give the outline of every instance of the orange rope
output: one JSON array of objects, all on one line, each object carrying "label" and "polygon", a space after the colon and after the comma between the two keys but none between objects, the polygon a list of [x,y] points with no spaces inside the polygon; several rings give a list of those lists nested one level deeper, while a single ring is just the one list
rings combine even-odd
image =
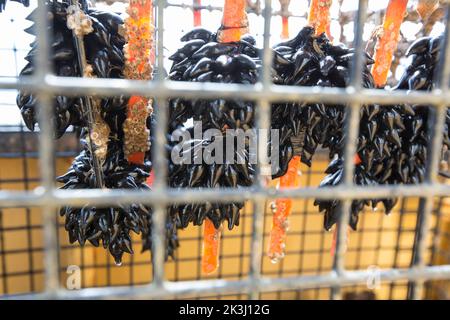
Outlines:
[{"label": "orange rope", "polygon": [[218,38],[219,42],[232,42],[239,41],[242,36],[248,32],[248,21],[246,11],[246,0],[225,0],[224,6],[223,13],[222,25],[218,33]]},{"label": "orange rope", "polygon": [[202,272],[205,274],[210,274],[216,271],[218,267],[219,263],[219,249],[221,234],[221,228],[216,229],[213,223],[210,219],[205,219],[204,224],[203,246],[202,249]]},{"label": "orange rope", "polygon": [[390,0],[385,15],[383,25],[383,29],[376,45],[374,58],[375,62],[372,68],[372,73],[376,86],[381,87],[385,85],[392,62],[394,51],[396,50],[400,33],[400,27],[405,16],[408,0]]},{"label": "orange rope", "polygon": [[309,11],[308,20],[308,24],[315,28],[316,35],[319,35],[325,32],[329,38],[331,38],[330,29],[330,8],[332,4],[332,0],[311,0]]},{"label": "orange rope", "polygon": [[[276,208],[273,217],[272,227],[270,235],[268,254],[269,257],[274,263],[283,258],[284,256],[286,238],[286,234],[288,227],[288,218],[292,211],[293,202],[292,199],[286,198],[276,199],[275,204]],[[280,178],[279,189],[285,189],[299,186],[299,174],[298,174],[300,167],[300,156],[294,156],[289,162],[286,174]]]},{"label": "orange rope", "polygon": [[288,39],[289,37],[289,22],[288,17],[284,16],[282,18],[282,29],[281,38],[284,39]]},{"label": "orange rope", "polygon": [[[194,26],[197,27],[202,25],[202,21],[201,23],[202,17],[201,10],[199,9],[195,9],[194,8],[193,13]],[[199,6],[201,5],[201,0],[194,0],[194,5]]]},{"label": "orange rope", "polygon": [[[153,8],[151,0],[130,0],[127,12],[129,15],[125,22],[126,36],[127,43],[124,48],[125,60],[125,78],[129,79],[144,80],[150,80],[152,75],[152,69],[151,60],[154,53],[152,49],[154,28],[152,24],[152,10]],[[124,123],[124,150],[128,161],[137,164],[143,164],[145,153],[149,148],[148,138],[150,133],[146,127],[146,120],[151,111],[151,101],[148,97],[133,96],[128,100],[127,111],[127,118]]]}]

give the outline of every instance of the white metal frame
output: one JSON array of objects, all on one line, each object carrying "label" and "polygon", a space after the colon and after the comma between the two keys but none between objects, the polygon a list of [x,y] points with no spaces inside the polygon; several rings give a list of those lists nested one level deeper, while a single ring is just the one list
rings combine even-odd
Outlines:
[{"label": "white metal frame", "polygon": [[[258,298],[260,292],[279,290],[293,290],[324,287],[332,287],[332,298],[339,299],[341,286],[365,283],[372,274],[370,270],[347,271],[344,267],[345,244],[347,223],[352,199],[395,197],[421,197],[424,201],[422,222],[420,226],[416,264],[410,269],[382,269],[379,274],[381,281],[411,280],[415,282],[413,298],[422,298],[424,280],[437,279],[450,279],[450,265],[426,266],[424,256],[426,249],[425,236],[429,230],[434,197],[450,196],[450,187],[437,182],[438,165],[447,104],[450,99],[449,85],[450,73],[450,63],[449,18],[446,19],[446,38],[438,87],[431,92],[392,92],[361,88],[362,66],[363,60],[362,33],[367,7],[367,0],[360,0],[357,20],[355,24],[355,45],[357,53],[351,84],[348,88],[330,88],[279,86],[273,85],[270,78],[271,52],[269,45],[271,19],[272,13],[270,0],[265,0],[263,74],[260,82],[252,86],[233,84],[172,82],[163,78],[163,32],[157,32],[159,77],[152,81],[138,81],[119,79],[94,79],[58,77],[50,73],[49,44],[46,23],[47,12],[43,0],[39,0],[36,26],[39,49],[36,64],[37,72],[30,78],[0,78],[0,89],[21,89],[37,93],[40,104],[40,159],[41,187],[32,191],[0,191],[0,207],[40,206],[44,215],[45,261],[45,292],[7,298],[106,298],[119,297],[164,298],[189,296],[195,294],[215,294],[248,293],[251,298]],[[335,188],[303,188],[295,190],[277,190],[266,188],[258,165],[255,185],[246,189],[202,190],[176,190],[168,188],[166,181],[167,172],[164,147],[167,118],[167,98],[181,96],[188,98],[239,97],[257,102],[256,114],[257,128],[270,128],[270,103],[275,100],[292,101],[303,101],[340,102],[348,105],[345,157],[345,173],[344,184]],[[157,101],[157,127],[155,131],[154,164],[155,179],[152,191],[99,190],[59,190],[54,187],[54,149],[51,96],[55,93],[69,95],[98,95],[137,94],[155,97]],[[154,281],[148,285],[127,287],[88,288],[76,291],[64,290],[59,284],[57,233],[55,225],[55,214],[60,205],[115,205],[119,203],[141,202],[154,207],[153,254]],[[206,198],[220,202],[241,201],[248,200],[254,203],[250,274],[247,278],[240,280],[211,280],[170,282],[164,279],[164,245],[163,236],[166,205],[176,202],[202,202]],[[393,104],[398,103],[419,103],[433,106],[436,115],[432,137],[426,180],[420,185],[381,186],[365,187],[353,185],[354,164],[352,160],[355,153],[359,122],[359,109],[363,103]],[[264,200],[277,197],[339,199],[343,201],[343,209],[340,219],[336,252],[333,270],[325,275],[276,278],[263,277],[261,273],[261,263],[263,235]],[[165,0],[157,0],[157,30],[163,31]],[[267,145],[260,143],[258,150],[261,156],[267,154]],[[446,6],[449,13],[450,5],[447,1]]]}]

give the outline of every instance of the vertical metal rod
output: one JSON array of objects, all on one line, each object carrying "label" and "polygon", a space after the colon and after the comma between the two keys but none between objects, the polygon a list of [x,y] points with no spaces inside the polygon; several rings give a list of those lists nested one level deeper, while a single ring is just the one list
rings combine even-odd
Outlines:
[{"label": "vertical metal rod", "polygon": [[[261,276],[261,270],[263,250],[263,238],[265,209],[265,198],[258,197],[254,202],[253,207],[252,239],[251,246],[250,277],[253,281],[253,284],[257,282]],[[268,134],[268,129],[270,126],[270,105],[267,100],[260,101],[255,109],[256,115],[256,127],[259,131],[258,135],[264,134]],[[262,172],[262,167],[261,162],[264,161],[264,165],[266,165],[268,150],[267,140],[263,138],[258,140],[258,153],[256,186],[261,189],[265,184],[266,172]],[[250,299],[259,299],[259,291],[257,287],[252,287],[250,295]],[[266,169],[270,170],[270,164]]]},{"label": "vertical metal rod", "polygon": [[[347,186],[352,186],[355,166],[354,159],[359,131],[360,111],[361,106],[357,103],[353,103],[348,107],[345,123],[345,134],[346,138],[344,158],[344,184]],[[364,52],[362,44],[362,37],[365,19],[367,11],[367,0],[359,0],[358,13],[356,20],[354,34],[355,58],[352,67],[351,80],[349,90],[353,90],[357,93],[361,90],[363,63],[364,61],[363,56]],[[337,226],[337,234],[336,247],[333,265],[333,270],[339,275],[345,272],[345,254],[347,238],[347,231],[351,208],[352,200],[348,199],[341,202],[340,214]],[[340,287],[333,287],[331,291],[331,299],[341,299]],[[349,92],[351,95],[353,92]]]},{"label": "vertical metal rod", "polygon": [[[403,226],[406,213],[406,202],[407,202],[406,198],[402,198],[399,213],[399,219],[397,229],[397,233],[395,243],[397,244],[395,247],[394,257],[393,259],[392,268],[397,268],[398,266],[399,255],[400,251],[400,247],[399,245],[403,230]],[[389,300],[393,300],[395,284],[396,283],[392,282],[390,283],[389,296]]]},{"label": "vertical metal rod", "polygon": [[[440,152],[439,151],[442,146],[443,135],[446,112],[446,105],[441,105],[438,109],[434,110],[429,109],[434,121],[429,121],[430,125],[429,129],[433,133],[430,135],[432,139],[430,147],[427,153],[429,161],[427,167],[426,182],[433,184],[438,183],[437,179],[440,156]],[[416,234],[413,256],[412,266],[419,268],[423,268],[425,265],[425,256],[427,244],[426,237],[429,229],[434,202],[434,197],[431,196],[421,199],[419,209],[419,214],[417,223]],[[409,298],[414,299],[420,299],[422,296],[424,280],[419,280],[410,284]]]},{"label": "vertical metal rod", "polygon": [[[431,138],[431,142],[428,148],[427,157],[428,161],[426,171],[426,182],[433,184],[439,183],[437,178],[438,176],[439,162],[440,158],[447,107],[446,105],[440,105],[435,108],[429,108],[429,120],[428,131]],[[431,222],[431,218],[434,202],[434,197],[430,196],[420,200],[419,213],[417,223],[412,264],[412,266],[421,269],[425,267],[425,257],[427,245],[427,236]],[[446,2],[446,25],[444,38],[439,55],[441,59],[436,71],[437,81],[437,85],[443,93],[447,93],[449,89],[450,65],[450,29],[450,4]],[[423,297],[424,280],[418,280],[409,283],[408,290],[408,298],[416,300]]]},{"label": "vertical metal rod", "polygon": [[[268,147],[266,137],[261,138],[261,135],[268,135],[270,130],[271,114],[271,110],[269,101],[265,99],[260,99],[255,109],[257,134],[259,138],[258,141],[258,155],[256,169],[256,186],[260,188],[264,187],[266,175],[271,173],[270,164],[268,162]],[[263,246],[263,231],[265,208],[265,198],[258,198],[254,201],[253,210],[253,229],[251,249],[250,280],[251,278],[254,285],[261,276],[261,270]],[[262,76],[261,81],[264,88],[270,88],[271,81],[272,52],[270,46],[271,4],[271,0],[265,0],[264,12],[263,13],[264,18],[263,65]],[[251,299],[259,299],[259,289],[253,285],[250,294]]]},{"label": "vertical metal rod", "polygon": [[156,19],[157,43],[157,75],[158,75],[157,79],[161,85],[165,81],[164,71],[164,47],[163,43],[164,41],[163,37],[164,31],[164,17],[163,17],[165,5],[165,0],[155,0],[157,7],[155,21]]},{"label": "vertical metal rod", "polygon": [[366,59],[364,53],[363,38],[364,26],[367,14],[368,6],[368,0],[359,0],[357,15],[355,24],[354,25],[354,37],[355,57],[352,67],[350,71],[351,81],[351,86],[357,90],[362,87],[363,72],[362,72],[364,64],[366,63]]},{"label": "vertical metal rod", "polygon": [[[42,185],[47,194],[52,193],[54,186],[53,131],[52,115],[52,97],[44,90],[38,94],[40,106],[40,127],[41,131],[40,140],[40,164],[42,179]],[[43,207],[44,221],[46,290],[52,292],[56,290],[58,285],[58,261],[56,253],[58,249],[55,224],[55,206],[50,197],[48,204]],[[166,188],[166,167],[164,146],[167,111],[167,100],[162,96],[158,114],[158,129],[156,133],[155,159],[155,182],[156,188]],[[155,282],[161,284],[163,280],[164,240],[164,228],[165,206],[163,202],[159,201],[155,207],[154,224],[154,250]],[[40,80],[44,80],[49,70],[48,37],[46,28],[47,12],[43,1],[39,1],[38,18],[37,24],[39,52],[36,76]],[[440,105],[436,113],[436,126],[433,132],[430,162],[427,172],[427,182],[435,185],[439,156],[439,149],[442,143],[442,134],[446,105]],[[251,275],[257,277],[261,272],[261,259],[257,260],[261,257],[262,233],[257,231],[262,229],[263,215],[259,213],[264,211],[263,202],[256,198],[253,226]],[[414,266],[421,269],[425,266],[423,257],[426,249],[425,236],[428,232],[433,202],[433,197],[427,197],[423,209],[425,221],[420,224],[417,251],[419,258]],[[348,129],[351,134],[347,135],[345,174],[344,182],[351,184],[354,166],[352,162],[354,153],[351,152],[352,132],[357,134],[357,126],[352,126],[353,122],[357,123],[358,115],[356,111],[359,106],[352,106],[348,121]],[[260,102],[256,111],[257,127],[266,128],[270,125],[270,103],[264,99]],[[270,60],[265,56],[270,53],[268,46],[269,37],[264,36],[265,40],[263,85],[270,83]],[[448,83],[450,70],[449,55],[444,54],[443,75],[441,81],[441,90],[448,91]],[[163,64],[162,34],[157,39],[161,38],[158,59],[158,63],[160,70],[158,80],[164,81]],[[421,296],[421,284],[414,289],[415,298]],[[161,9],[161,19],[164,1],[159,1],[158,13]],[[447,18],[447,41],[445,47],[448,48],[450,44],[448,40],[448,26],[449,22]],[[358,88],[359,82],[354,79],[358,76],[354,76],[353,88]],[[336,267],[343,263],[343,254],[337,262]],[[162,21],[158,21],[158,30],[162,32]],[[258,292],[257,287],[251,294],[257,296]],[[338,243],[341,247],[345,240],[339,239]],[[340,228],[340,233],[344,238],[345,234]],[[351,200],[346,200],[347,205],[351,205]],[[361,46],[356,45],[357,53]],[[361,1],[359,14],[364,14],[361,10]],[[355,43],[360,40],[359,35]],[[362,74],[356,71],[355,75]],[[344,217],[339,218],[345,222]],[[258,178],[258,184],[262,181]],[[446,52],[450,52],[447,48]]]},{"label": "vertical metal rod", "polygon": [[[168,103],[166,97],[158,97],[154,110],[156,114],[155,144],[152,148],[153,156],[152,158],[154,163],[153,170],[155,177],[153,185],[154,189],[164,191],[167,187],[167,161],[165,148],[167,125],[167,115]],[[152,250],[153,274],[154,284],[158,286],[162,285],[164,280],[165,242],[165,232],[164,234],[166,215],[166,205],[158,203],[154,205],[152,234],[152,242],[153,246]],[[157,0],[157,13],[156,17],[157,23],[157,80],[161,84],[165,81],[164,72],[164,44],[163,40],[164,30],[164,14],[165,0]]]},{"label": "vertical metal rod", "polygon": [[9,293],[8,286],[8,279],[7,274],[8,276],[7,256],[5,253],[5,232],[3,232],[4,225],[3,223],[4,211],[0,209],[0,253],[1,251],[0,258],[0,265],[2,270],[0,274],[1,276],[1,283],[0,287],[2,290],[2,294],[7,294]]},{"label": "vertical metal rod", "polygon": [[[28,167],[28,157],[26,151],[26,144],[25,133],[23,124],[20,124],[20,137],[22,165],[23,174],[24,182],[24,190],[30,190],[29,182],[30,178]],[[31,218],[32,213],[30,208],[26,208],[25,211],[26,215],[27,237],[28,256],[29,264],[29,270],[33,270],[35,263],[33,252],[33,238],[31,228],[32,223]],[[35,278],[33,272],[30,276],[30,291],[35,292]],[[2,213],[0,210],[0,217]]]},{"label": "vertical metal rod", "polygon": [[269,87],[272,83],[271,77],[272,61],[272,55],[273,53],[270,46],[270,41],[271,33],[270,35],[271,21],[271,17],[272,17],[271,13],[272,9],[270,0],[265,0],[265,6],[263,11],[264,23],[263,46],[263,60],[262,79],[262,83],[264,87],[269,89]]},{"label": "vertical metal rod", "polygon": [[450,37],[449,33],[450,23],[450,3],[448,0],[445,5],[446,12],[444,41],[442,45],[442,49],[441,54],[439,61],[439,67],[437,71],[438,77],[438,81],[437,86],[441,89],[444,94],[449,91],[450,81]]},{"label": "vertical metal rod", "polygon": [[165,222],[166,209],[165,205],[159,204],[155,204],[153,208],[153,215],[152,219],[153,223],[152,232],[152,252],[153,274],[153,284],[157,286],[162,286],[164,281],[164,272],[165,250],[164,232]]},{"label": "vertical metal rod", "polygon": [[[429,262],[430,266],[436,263],[436,258],[439,254],[440,249],[439,247],[442,240],[442,236],[441,223],[444,221],[442,211],[444,203],[444,197],[440,197],[435,207],[435,223],[432,234],[432,239],[431,252]],[[427,285],[423,294],[427,300],[433,290],[433,286],[430,282],[429,285]],[[430,232],[431,234],[431,229]]]},{"label": "vertical metal rod", "polygon": [[[41,186],[46,194],[51,194],[54,189],[54,175],[55,171],[54,154],[54,143],[53,139],[54,133],[52,99],[50,95],[45,91],[39,91],[37,95],[39,103],[39,127],[40,131],[39,140],[39,165],[41,177]],[[45,291],[51,295],[55,293],[59,286],[58,273],[58,250],[56,224],[56,208],[52,202],[48,200],[48,204],[42,207],[44,239],[45,248],[44,255],[45,277]],[[36,64],[36,76],[39,81],[44,82],[46,75],[50,73],[49,49],[48,14],[46,3],[43,1],[38,1],[38,5],[35,24],[37,32],[37,40],[38,48]]]},{"label": "vertical metal rod", "polygon": [[[86,125],[88,132],[87,131],[88,139],[88,145],[91,157],[92,166],[95,176],[95,183],[98,188],[102,188],[104,185],[103,173],[102,168],[102,164],[100,160],[96,155],[94,145],[91,139],[92,127],[95,121],[92,104],[92,101],[90,97],[86,96],[86,97],[80,99],[82,109],[87,121]],[[84,73],[86,69],[87,64],[85,48],[83,38],[83,36],[76,35],[74,30],[72,31],[75,47],[77,54],[77,58],[80,69],[81,77],[84,77]],[[77,0],[70,0],[70,4],[76,6],[80,6],[79,1]]]},{"label": "vertical metal rod", "polygon": [[257,281],[260,279],[261,275],[262,258],[263,246],[263,231],[265,207],[265,203],[264,199],[256,199],[253,203],[253,219],[252,230],[251,255],[250,274],[250,278],[252,281],[252,285],[249,297],[250,299],[255,300],[259,299],[259,295],[260,291],[258,286],[256,286]]}]

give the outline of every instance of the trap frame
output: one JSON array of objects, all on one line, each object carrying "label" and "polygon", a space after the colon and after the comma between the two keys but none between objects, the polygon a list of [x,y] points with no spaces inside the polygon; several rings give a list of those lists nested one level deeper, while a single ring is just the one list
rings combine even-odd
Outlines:
[{"label": "trap frame", "polygon": [[[438,252],[437,244],[428,245],[427,237],[438,238],[442,202],[450,193],[450,186],[440,183],[437,177],[445,114],[449,98],[450,62],[449,17],[450,3],[446,1],[445,42],[437,89],[431,92],[390,92],[360,88],[363,58],[362,35],[368,0],[360,0],[355,27],[354,45],[357,53],[350,86],[346,88],[289,87],[272,85],[270,78],[271,54],[269,43],[272,12],[270,0],[264,3],[264,62],[263,75],[259,83],[253,86],[233,84],[171,82],[164,79],[163,64],[164,32],[157,32],[157,78],[149,82],[118,79],[93,79],[56,77],[50,73],[46,10],[45,6],[39,1],[36,25],[39,48],[36,75],[26,78],[0,78],[0,89],[19,89],[36,92],[40,102],[39,164],[40,174],[38,181],[40,188],[32,189],[28,183],[26,158],[34,155],[27,154],[23,139],[21,155],[24,159],[24,175],[25,191],[0,190],[0,208],[24,208],[27,219],[26,227],[3,227],[5,217],[0,213],[0,273],[6,298],[96,298],[119,297],[158,298],[228,295],[237,294],[241,297],[264,298],[266,293],[275,292],[280,299],[283,292],[294,291],[299,299],[302,291],[315,290],[316,297],[322,297],[323,287],[333,300],[341,298],[343,287],[364,285],[373,274],[360,259],[349,269],[345,264],[346,228],[352,199],[402,197],[399,219],[403,219],[407,214],[417,214],[416,224],[412,230],[406,230],[401,222],[395,231],[398,238],[393,248],[396,252],[394,263],[377,271],[380,280],[393,287],[397,281],[407,288],[408,298],[424,298],[425,281],[450,279],[450,266],[447,252]],[[316,188],[305,182],[306,187],[293,190],[278,190],[265,186],[261,163],[258,163],[258,176],[254,186],[245,189],[195,190],[172,190],[166,186],[167,169],[164,157],[165,129],[167,117],[167,97],[181,97],[190,98],[239,98],[256,101],[257,128],[270,128],[270,103],[274,101],[339,102],[348,105],[345,157],[345,184],[335,188]],[[127,94],[149,95],[156,99],[158,107],[156,111],[158,127],[155,131],[154,158],[155,181],[151,192],[134,192],[122,190],[58,190],[55,185],[55,144],[53,138],[51,96],[56,93],[71,96],[96,95],[111,96],[120,93]],[[63,205],[82,205],[88,202],[94,205],[113,205],[136,202],[151,205],[154,209],[153,256],[148,281],[136,284],[131,270],[128,285],[112,286],[110,262],[101,263],[93,268],[106,268],[108,276],[102,287],[72,291],[61,288],[60,274],[61,268],[60,257],[62,250],[73,250],[73,246],[63,245],[59,233],[61,226],[56,224],[57,209]],[[411,185],[362,187],[353,184],[354,165],[352,160],[355,153],[359,121],[359,109],[362,104],[375,102],[380,104],[417,103],[432,106],[434,111],[426,179],[423,184]],[[173,276],[165,273],[163,239],[165,206],[175,202],[201,202],[205,197],[219,202],[250,201],[252,209],[246,208],[242,218],[244,232],[238,236],[242,247],[248,246],[248,252],[242,249],[236,257],[247,260],[249,273],[242,264],[232,280],[223,280],[227,275],[219,268],[219,279],[200,280],[199,257],[181,258],[173,262]],[[270,273],[264,266],[263,257],[267,213],[265,201],[278,197],[288,197],[304,201],[304,211],[293,213],[303,218],[302,230],[298,231],[302,242],[314,232],[307,229],[308,204],[306,200],[313,198],[342,200],[342,210],[337,237],[336,254],[328,269],[323,262],[311,274],[299,264],[298,270],[285,270],[282,266]],[[6,271],[7,254],[15,254],[5,249],[4,233],[19,228],[27,230],[29,246],[26,250],[30,257],[35,253],[30,238],[30,229],[36,228],[32,221],[34,212],[31,208],[41,208],[44,240],[40,252],[43,256],[43,267],[36,271],[31,258],[25,275],[32,273],[29,292],[34,292],[34,277],[43,276],[45,285],[42,292],[19,295],[8,295],[8,276],[15,276]],[[398,242],[403,232],[414,232],[414,247],[405,249],[411,251],[412,267],[399,267],[397,256],[403,249]],[[178,276],[183,259],[197,261],[197,275],[191,278]],[[163,31],[165,1],[160,0],[156,3],[157,31]],[[317,231],[320,237],[318,255],[322,256],[327,250],[323,231]],[[447,255],[447,264],[427,265],[427,261],[433,261],[435,255]],[[149,267],[150,261],[135,261],[130,257],[130,270],[139,266]],[[406,209],[410,197],[419,199],[416,210]],[[260,143],[257,147],[261,159],[267,154],[267,145]],[[366,249],[359,243],[353,250],[357,253]],[[380,250],[382,246],[380,238],[373,249]],[[308,253],[304,247],[295,254],[303,255]],[[221,245],[233,236],[225,234]],[[20,126],[20,137],[28,134]],[[378,224],[376,230],[384,230],[382,224]],[[181,236],[181,244],[185,240],[190,238]],[[15,182],[1,180],[2,184]],[[81,263],[81,267],[90,267],[85,263]],[[198,241],[200,234],[191,240]],[[228,258],[223,254],[222,263]],[[367,216],[362,214],[362,223]],[[314,173],[310,170],[306,178]],[[426,257],[431,250],[430,260]],[[447,233],[439,236],[450,237]],[[66,155],[56,153],[57,157]]]}]

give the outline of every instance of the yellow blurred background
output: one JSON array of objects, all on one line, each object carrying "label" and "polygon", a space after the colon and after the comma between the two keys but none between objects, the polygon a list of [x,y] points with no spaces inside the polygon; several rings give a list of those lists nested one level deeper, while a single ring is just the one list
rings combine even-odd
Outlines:
[{"label": "yellow blurred background", "polygon": [[[372,266],[379,268],[406,268],[410,265],[419,199],[401,199],[391,214],[387,217],[381,208],[375,211],[370,208],[360,215],[359,231],[350,231],[345,263],[347,269],[365,269]],[[43,290],[43,240],[41,211],[37,208],[13,208],[0,210],[0,295],[25,293]],[[291,217],[285,259],[275,265],[264,255],[262,263],[262,274],[271,277],[319,274],[329,272],[332,267],[331,247],[333,232],[326,232],[323,228],[323,216],[313,205],[313,199],[295,201],[294,211]],[[171,260],[166,263],[166,278],[175,281],[214,278],[237,279],[245,277],[249,272],[250,246],[252,231],[252,204],[247,204],[241,216],[240,226],[231,231],[225,228],[221,243],[221,254],[219,270],[209,277],[201,274],[200,261],[202,228],[190,227],[179,232],[180,244],[175,262]],[[60,218],[59,232],[61,283],[64,287],[68,276],[67,267],[73,265],[81,267],[82,287],[129,285],[136,285],[151,282],[152,273],[149,252],[141,253],[140,236],[136,235],[134,243],[134,256],[125,254],[122,266],[117,266],[103,248],[95,248],[90,245],[80,248],[77,244],[69,245],[63,219]],[[435,264],[450,263],[450,203],[448,197],[440,203],[441,210],[434,212],[427,245],[426,261]],[[38,184],[38,161],[34,158],[0,158],[0,189],[13,190],[34,189]],[[407,282],[385,283],[371,291],[366,285],[343,288],[344,298],[406,299]],[[329,299],[330,288],[313,290],[262,293],[260,298],[273,299]],[[315,160],[312,168],[302,167],[301,186],[318,186],[327,164],[325,157],[319,157]],[[449,299],[450,295],[449,282],[440,281],[428,285],[425,298]],[[264,239],[266,248],[271,224],[271,204],[267,201],[264,231]],[[57,174],[63,174],[73,161],[70,157],[56,159]],[[246,299],[246,295],[233,295],[223,297]]]}]

